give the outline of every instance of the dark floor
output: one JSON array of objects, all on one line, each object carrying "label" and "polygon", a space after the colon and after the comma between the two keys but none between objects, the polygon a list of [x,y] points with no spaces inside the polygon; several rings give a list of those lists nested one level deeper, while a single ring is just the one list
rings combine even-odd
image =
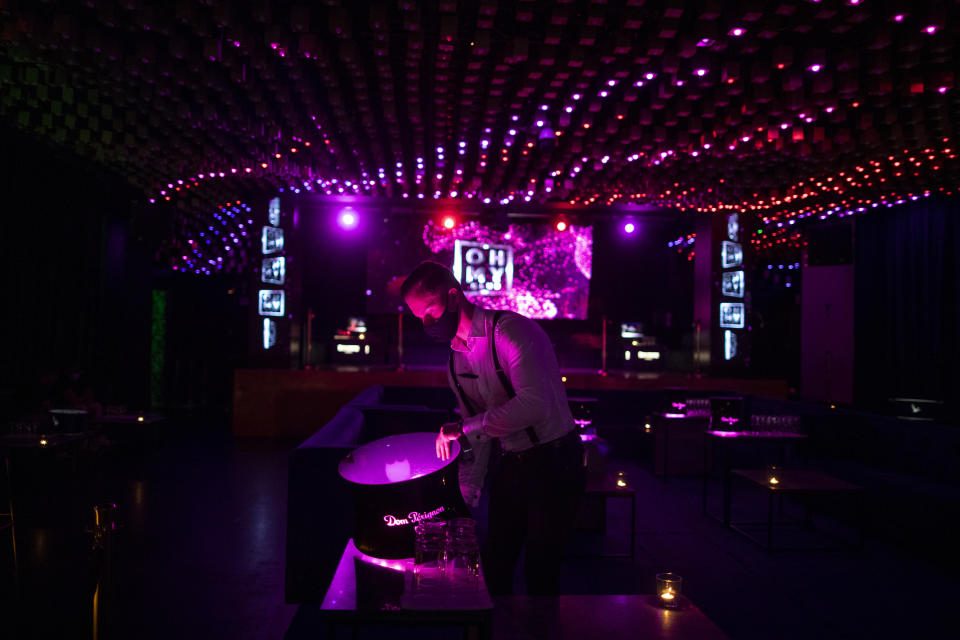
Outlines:
[{"label": "dark floor", "polygon": [[[101,638],[282,638],[297,608],[283,602],[283,582],[287,454],[296,443],[231,439],[225,429],[185,423],[163,427],[158,441],[135,438],[100,443],[78,455],[13,460],[20,567],[19,600],[11,568],[7,532],[0,532],[3,553],[0,620],[13,620],[17,638],[84,638],[93,635],[92,609],[98,574],[104,581],[98,596]],[[950,608],[960,591],[957,575],[918,553],[869,538],[862,551],[815,551],[770,553],[701,514],[699,479],[674,477],[665,483],[651,475],[646,465],[617,460],[611,453],[610,470],[624,471],[637,495],[636,557],[632,559],[569,558],[563,587],[567,593],[650,593],[656,572],[670,570],[682,574],[685,594],[734,639],[943,637],[954,617]],[[117,504],[119,528],[115,534],[112,570],[108,575],[91,546],[92,505],[111,501]],[[580,535],[578,550],[602,546],[610,552],[627,549],[627,501],[610,502],[606,539]]]}]

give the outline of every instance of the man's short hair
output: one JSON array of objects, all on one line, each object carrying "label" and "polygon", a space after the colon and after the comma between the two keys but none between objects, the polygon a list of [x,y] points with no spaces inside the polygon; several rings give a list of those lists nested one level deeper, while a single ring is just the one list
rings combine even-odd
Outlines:
[{"label": "man's short hair", "polygon": [[432,294],[447,291],[452,288],[461,289],[460,283],[456,279],[450,269],[444,265],[434,261],[428,260],[420,263],[410,274],[403,283],[401,287],[401,295],[404,300],[415,291],[422,291]]}]

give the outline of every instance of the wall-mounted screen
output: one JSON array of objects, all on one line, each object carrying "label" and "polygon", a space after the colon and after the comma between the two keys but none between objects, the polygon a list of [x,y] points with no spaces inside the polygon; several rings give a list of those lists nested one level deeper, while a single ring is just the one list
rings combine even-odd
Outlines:
[{"label": "wall-mounted screen", "polygon": [[272,257],[263,259],[261,271],[261,281],[265,283],[281,285],[285,283],[285,257]]},{"label": "wall-mounted screen", "polygon": [[743,303],[725,303],[720,303],[720,327],[727,328],[743,328],[745,325],[745,312]]},{"label": "wall-mounted screen", "polygon": [[739,233],[740,229],[739,220],[739,213],[734,213],[727,216],[727,238],[732,241],[739,241]]},{"label": "wall-mounted screen", "polygon": [[280,218],[280,197],[276,197],[270,200],[268,208],[268,218],[269,224],[275,227],[279,226]]},{"label": "wall-mounted screen", "polygon": [[262,254],[272,254],[283,250],[284,246],[284,241],[283,230],[278,228],[268,226],[264,226],[262,230]]},{"label": "wall-mounted screen", "polygon": [[263,318],[262,332],[263,344],[263,349],[269,349],[276,345],[276,322],[270,318]]},{"label": "wall-mounted screen", "polygon": [[621,323],[620,327],[620,337],[624,339],[637,339],[643,337],[643,329],[641,323]]},{"label": "wall-mounted screen", "polygon": [[734,267],[742,266],[743,262],[743,254],[741,244],[724,240],[722,243],[721,260],[723,269]]},{"label": "wall-mounted screen", "polygon": [[732,360],[737,354],[738,347],[737,334],[728,329],[724,331],[724,360]]},{"label": "wall-mounted screen", "polygon": [[593,230],[591,226],[572,225],[562,232],[549,223],[509,224],[495,227],[476,220],[467,220],[448,230],[433,220],[423,225],[411,225],[408,220],[388,221],[382,225],[368,252],[367,313],[395,313],[404,305],[398,292],[403,279],[422,260],[430,259],[449,266],[456,274],[471,302],[485,308],[512,310],[531,318],[586,319],[592,266]]},{"label": "wall-mounted screen", "polygon": [[285,312],[285,295],[283,290],[259,290],[259,313],[263,316],[283,316]]},{"label": "wall-mounted screen", "polygon": [[740,298],[744,298],[744,271],[738,269],[737,271],[723,272],[721,278],[721,293],[725,296]]}]

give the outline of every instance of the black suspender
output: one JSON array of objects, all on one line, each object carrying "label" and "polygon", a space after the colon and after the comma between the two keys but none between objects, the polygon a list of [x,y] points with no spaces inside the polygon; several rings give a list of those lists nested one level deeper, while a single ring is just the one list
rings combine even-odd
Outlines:
[{"label": "black suspender", "polygon": [[464,391],[458,377],[455,372],[453,361],[453,350],[451,350],[449,358],[449,367],[451,378],[454,383],[459,397],[461,401],[468,413],[468,417],[471,417],[477,413],[465,392]]},{"label": "black suspender", "polygon": [[[498,322],[506,311],[499,310],[494,315],[491,332],[491,338],[490,342],[493,361],[498,377],[509,398],[516,398],[516,393],[512,384],[503,369],[499,361],[497,352],[495,335]],[[533,445],[539,444],[540,440],[532,426],[529,426],[524,429]]]},{"label": "black suspender", "polygon": [[[502,386],[507,394],[508,398],[516,398],[516,392],[500,363],[497,352],[495,335],[498,322],[505,312],[501,310],[494,314],[490,338],[491,352],[496,372]],[[452,349],[449,358],[449,371],[459,397],[464,407],[470,416],[476,415],[476,411],[465,392],[454,369]],[[532,426],[528,426],[524,430],[533,445],[539,444],[540,440]]]}]

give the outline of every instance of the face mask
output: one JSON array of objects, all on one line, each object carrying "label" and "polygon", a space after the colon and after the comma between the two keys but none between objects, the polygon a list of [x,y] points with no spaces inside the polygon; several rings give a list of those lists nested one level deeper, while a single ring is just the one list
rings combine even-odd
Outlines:
[{"label": "face mask", "polygon": [[435,341],[442,343],[449,343],[456,334],[459,322],[459,308],[451,310],[446,310],[442,316],[435,322],[428,326],[424,325],[424,330],[428,337]]}]

